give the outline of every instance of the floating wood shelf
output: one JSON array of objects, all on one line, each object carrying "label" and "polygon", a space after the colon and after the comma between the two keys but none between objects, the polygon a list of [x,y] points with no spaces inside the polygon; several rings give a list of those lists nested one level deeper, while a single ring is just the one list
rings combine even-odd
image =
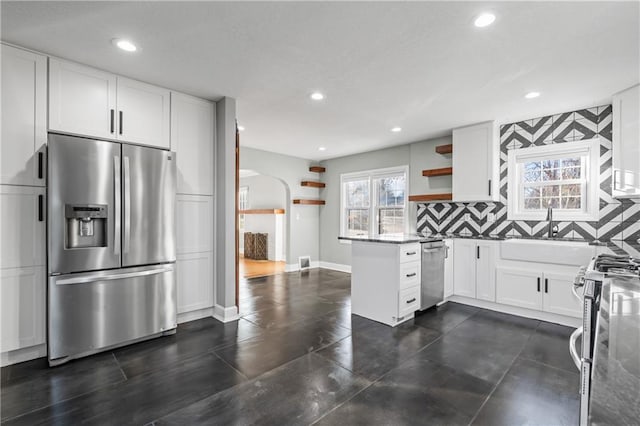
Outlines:
[{"label": "floating wood shelf", "polygon": [[427,177],[438,176],[452,175],[452,167],[446,167],[444,168],[432,169],[424,170],[422,171],[422,175]]},{"label": "floating wood shelf", "polygon": [[317,166],[311,166],[310,168],[309,166],[309,171],[312,172],[319,173],[323,173],[326,171],[325,167]]},{"label": "floating wood shelf", "polygon": [[323,200],[302,199],[301,199],[294,199],[292,204],[307,205],[325,205],[325,201]]},{"label": "floating wood shelf", "polygon": [[453,151],[453,145],[451,144],[447,144],[449,145],[443,145],[437,146],[435,147],[435,151],[440,154],[451,154]]},{"label": "floating wood shelf", "polygon": [[240,210],[239,213],[242,214],[274,214],[276,215],[285,213],[285,209],[250,209],[246,210]]},{"label": "floating wood shelf", "polygon": [[452,200],[452,193],[442,193],[440,194],[434,194],[412,195],[409,196],[409,201],[419,202],[436,201],[441,201]]},{"label": "floating wood shelf", "polygon": [[326,184],[322,182],[312,181],[302,181],[301,184],[301,186],[310,187],[321,188],[325,188]]}]

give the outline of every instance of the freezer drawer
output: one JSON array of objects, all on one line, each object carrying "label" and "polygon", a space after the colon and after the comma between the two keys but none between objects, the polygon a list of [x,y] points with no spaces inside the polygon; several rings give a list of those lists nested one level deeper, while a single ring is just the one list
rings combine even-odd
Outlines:
[{"label": "freezer drawer", "polygon": [[49,278],[49,301],[48,320],[49,343],[48,347],[50,366],[58,364],[111,347],[122,345],[127,342],[175,329],[176,325],[176,284],[174,263],[147,267],[141,267],[99,272],[54,276]]}]

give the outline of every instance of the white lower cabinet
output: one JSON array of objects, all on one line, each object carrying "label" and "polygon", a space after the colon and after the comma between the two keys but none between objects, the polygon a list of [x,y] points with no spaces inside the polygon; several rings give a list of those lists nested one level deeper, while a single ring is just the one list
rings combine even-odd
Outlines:
[{"label": "white lower cabinet", "polygon": [[10,351],[21,349],[45,343],[45,315],[46,311],[45,302],[46,294],[45,271],[44,265],[36,267],[5,269],[0,270],[0,328],[1,332],[0,343],[0,352],[4,353]]},{"label": "white lower cabinet", "polygon": [[178,314],[208,308],[213,306],[213,256],[211,251],[204,253],[194,253],[177,255],[177,310]]},{"label": "white lower cabinet", "polygon": [[498,266],[496,274],[496,301],[500,303],[572,317],[581,318],[580,303],[573,295],[571,290],[575,273],[545,272],[547,265],[541,264],[535,269],[530,268]]},{"label": "white lower cabinet", "polygon": [[397,325],[412,318],[415,311],[420,309],[421,297],[420,287],[421,277],[421,265],[420,261],[421,247],[419,243],[401,244],[352,241],[352,313],[367,318],[392,326]]},{"label": "white lower cabinet", "polygon": [[453,272],[454,280],[453,291],[454,295],[480,299],[493,302],[495,301],[495,264],[496,242],[470,239],[456,239],[454,243],[453,258]]}]

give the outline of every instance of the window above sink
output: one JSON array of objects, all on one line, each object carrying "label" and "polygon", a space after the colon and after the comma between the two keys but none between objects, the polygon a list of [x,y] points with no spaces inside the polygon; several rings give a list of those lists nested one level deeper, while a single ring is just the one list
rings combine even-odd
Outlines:
[{"label": "window above sink", "polygon": [[599,201],[598,197],[599,183],[599,138],[580,141],[552,144],[508,151],[508,220],[545,220],[548,207],[552,207],[554,211],[554,219],[569,221],[593,221],[598,220]]}]

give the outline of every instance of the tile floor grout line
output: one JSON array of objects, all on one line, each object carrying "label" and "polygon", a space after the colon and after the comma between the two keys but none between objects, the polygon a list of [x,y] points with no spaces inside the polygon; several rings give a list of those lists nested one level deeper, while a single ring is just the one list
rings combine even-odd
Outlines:
[{"label": "tile floor grout line", "polygon": [[248,381],[252,380],[251,379],[232,365],[229,363],[213,350],[208,353],[210,353],[219,359],[226,365],[230,367],[231,369],[239,374],[245,379]]},{"label": "tile floor grout line", "polygon": [[516,361],[520,356],[526,347],[530,340],[537,330],[540,324],[540,320],[535,320],[539,322],[538,323],[531,334],[530,334],[520,350],[514,357],[509,366],[497,382],[478,409],[468,424],[472,425],[479,415],[482,410],[493,395],[499,386],[507,375],[512,369]]},{"label": "tile floor grout line", "polygon": [[128,381],[129,379],[126,374],[122,368],[122,367],[114,352],[112,351],[111,353],[115,362],[123,376],[124,376],[125,381]]}]

